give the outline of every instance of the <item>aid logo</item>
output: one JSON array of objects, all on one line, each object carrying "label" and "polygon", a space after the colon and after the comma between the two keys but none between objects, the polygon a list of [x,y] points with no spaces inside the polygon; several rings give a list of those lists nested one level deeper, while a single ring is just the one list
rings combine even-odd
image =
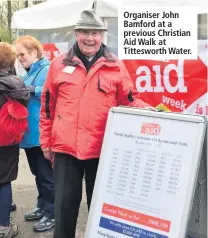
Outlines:
[{"label": "aid logo", "polygon": [[161,130],[160,125],[152,123],[143,123],[141,127],[141,131],[139,131],[143,134],[159,135]]}]

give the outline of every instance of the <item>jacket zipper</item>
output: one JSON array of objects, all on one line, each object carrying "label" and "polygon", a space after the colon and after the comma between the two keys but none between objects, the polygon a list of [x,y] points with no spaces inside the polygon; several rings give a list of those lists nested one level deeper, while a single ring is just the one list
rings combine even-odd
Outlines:
[{"label": "jacket zipper", "polygon": [[50,109],[49,105],[50,101],[50,92],[48,88],[46,91],[46,99],[45,104],[46,118],[50,118]]}]

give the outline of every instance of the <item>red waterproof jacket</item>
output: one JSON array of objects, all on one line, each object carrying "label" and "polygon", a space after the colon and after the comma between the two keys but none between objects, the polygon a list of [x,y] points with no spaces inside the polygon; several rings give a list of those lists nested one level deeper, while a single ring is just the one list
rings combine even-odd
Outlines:
[{"label": "red waterproof jacket", "polygon": [[139,94],[134,89],[132,81],[123,63],[117,59],[117,57],[111,54],[105,46],[103,54],[90,69],[88,73],[80,59],[75,54],[73,48],[67,54],[59,56],[51,64],[44,87],[41,100],[40,135],[41,148],[50,148],[54,152],[58,152],[70,154],[75,157],[82,160],[93,158],[99,158],[105,130],[109,109],[114,106],[124,105],[142,108],[150,106],[138,98]]}]

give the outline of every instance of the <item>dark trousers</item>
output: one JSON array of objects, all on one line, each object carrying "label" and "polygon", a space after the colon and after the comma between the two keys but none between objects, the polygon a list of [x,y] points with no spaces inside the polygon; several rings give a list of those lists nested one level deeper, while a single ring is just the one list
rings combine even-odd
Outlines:
[{"label": "dark trousers", "polygon": [[40,147],[31,147],[33,148],[29,148],[25,149],[26,154],[31,172],[35,177],[38,193],[37,203],[37,207],[43,210],[44,212],[44,216],[51,218],[54,218],[54,190],[53,175],[53,171],[51,162],[45,158],[42,151]]},{"label": "dark trousers", "polygon": [[10,212],[12,201],[12,197],[11,182],[3,184],[0,184],[0,226],[6,226],[6,227],[10,225]]},{"label": "dark trousers", "polygon": [[79,209],[82,197],[82,187],[83,177],[85,173],[86,188],[88,209],[89,211],[93,191],[97,170],[99,159],[80,160],[70,155],[61,153],[55,153],[54,175],[55,197],[55,225],[54,238],[74,238],[75,236],[77,219],[78,217]]}]

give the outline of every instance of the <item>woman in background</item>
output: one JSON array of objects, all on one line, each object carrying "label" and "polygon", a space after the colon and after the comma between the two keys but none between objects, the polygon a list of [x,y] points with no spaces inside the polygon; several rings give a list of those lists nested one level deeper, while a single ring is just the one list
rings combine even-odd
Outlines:
[{"label": "woman in background", "polygon": [[40,110],[41,102],[40,100],[43,87],[49,67],[50,62],[45,58],[43,56],[43,49],[41,44],[38,40],[31,36],[22,36],[14,42],[17,52],[19,60],[23,67],[27,72],[26,76],[23,77],[25,85],[26,85],[30,92],[31,97],[28,105],[29,117],[28,116],[29,129],[25,135],[20,147],[24,149],[27,157],[31,172],[35,176],[38,193],[37,204],[33,211],[25,214],[25,221],[40,220],[34,224],[34,231],[45,231],[49,230],[54,227],[54,195],[53,174],[52,165],[50,161],[45,158],[40,146],[39,137],[39,128]]}]

